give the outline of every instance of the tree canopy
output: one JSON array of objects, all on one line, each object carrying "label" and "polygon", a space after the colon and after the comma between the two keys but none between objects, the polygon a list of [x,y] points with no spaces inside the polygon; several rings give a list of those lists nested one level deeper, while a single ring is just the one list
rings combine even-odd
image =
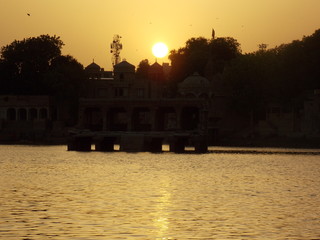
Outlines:
[{"label": "tree canopy", "polygon": [[[45,35],[41,35],[37,37],[26,38],[20,41],[16,40],[10,44],[1,48],[0,65],[0,80],[2,85],[1,92],[3,94],[47,94],[54,95],[62,90],[65,91],[68,89],[73,92],[73,88],[78,88],[77,85],[81,84],[83,71],[83,66],[70,56],[62,56],[61,53],[62,46],[64,45],[60,37]],[[54,85],[52,79],[48,76],[56,75],[55,82]],[[61,89],[57,89],[57,82],[59,82]],[[70,82],[74,85],[67,88],[66,87]]]},{"label": "tree canopy", "polygon": [[196,38],[192,38],[187,41],[185,47],[180,48],[177,50],[172,50],[170,53],[169,58],[172,64],[172,71],[171,76],[172,80],[177,82],[181,81],[186,77],[196,71],[203,75],[205,75],[206,68],[209,62],[211,61],[214,68],[212,74],[222,73],[224,67],[227,62],[241,54],[240,44],[238,43],[236,39],[229,37],[224,38],[208,39],[201,37]]},{"label": "tree canopy", "polygon": [[65,56],[61,55],[61,49],[64,44],[57,36],[42,35],[38,37],[27,38],[20,41],[16,40],[10,44],[1,48],[0,65],[0,84],[1,82],[0,94],[15,95],[51,95],[56,104],[62,106],[69,114],[67,121],[71,124],[75,124],[77,117],[78,97],[84,87],[85,79],[85,73],[82,65],[75,59],[71,56]]},{"label": "tree canopy", "polygon": [[310,36],[306,36],[301,40],[295,40],[287,44],[283,44],[272,49],[261,49],[255,52],[239,56],[233,59],[223,73],[223,82],[228,85],[234,98],[234,107],[245,111],[249,111],[266,108],[267,104],[274,103],[285,105],[291,104],[297,100],[303,98],[306,93],[320,88],[320,72],[319,68],[320,64],[320,29]]},{"label": "tree canopy", "polygon": [[202,75],[210,79],[213,75],[219,74],[223,85],[228,91],[233,100],[231,108],[237,109],[244,114],[260,113],[264,111],[268,104],[275,103],[286,105],[290,104],[304,98],[305,94],[316,89],[320,89],[320,29],[314,32],[311,36],[305,36],[300,40],[295,40],[290,43],[281,45],[271,49],[267,49],[267,44],[260,44],[258,50],[254,52],[246,54],[241,53],[240,45],[236,39],[229,37],[225,38],[207,39],[202,37],[189,39],[184,46],[176,50],[171,51],[169,57],[172,63],[171,82],[174,85],[196,71]]},{"label": "tree canopy", "polygon": [[145,59],[141,61],[138,66],[137,71],[137,76],[141,78],[146,78],[144,79],[148,78],[148,74],[150,66],[148,59]]}]

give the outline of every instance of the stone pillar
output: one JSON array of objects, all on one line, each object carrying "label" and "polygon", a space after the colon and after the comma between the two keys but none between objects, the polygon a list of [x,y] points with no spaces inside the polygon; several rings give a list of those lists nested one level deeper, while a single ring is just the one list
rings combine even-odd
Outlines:
[{"label": "stone pillar", "polygon": [[155,131],[156,129],[156,123],[157,117],[156,119],[157,109],[159,108],[153,107],[150,109],[150,119],[151,131]]},{"label": "stone pillar", "polygon": [[91,151],[91,147],[92,139],[90,136],[74,136],[76,137],[72,137],[68,142],[68,151]]},{"label": "stone pillar", "polygon": [[208,111],[206,107],[201,109],[200,108],[199,124],[198,128],[199,132],[207,134],[208,128]]},{"label": "stone pillar", "polygon": [[127,130],[128,132],[132,131],[133,127],[132,128],[133,124],[132,125],[133,117],[132,115],[133,113],[133,108],[131,107],[127,107],[126,109],[125,107],[127,119]]},{"label": "stone pillar", "polygon": [[208,152],[208,146],[206,136],[202,135],[194,137],[193,142],[194,142],[195,152],[198,153],[204,153]]},{"label": "stone pillar", "polygon": [[[78,126],[82,128],[84,127],[84,121],[85,109],[84,107],[80,107],[79,109],[79,113]],[[61,119],[59,118],[61,117],[57,116],[57,119]],[[38,118],[39,116],[39,109],[38,111]],[[57,114],[58,116],[59,114],[59,113]]]},{"label": "stone pillar", "polygon": [[177,153],[181,153],[185,152],[185,148],[188,138],[184,136],[174,136],[171,138],[170,145],[170,151],[173,152]]},{"label": "stone pillar", "polygon": [[30,108],[26,108],[26,120],[28,121],[30,117],[30,112],[29,114],[30,109],[29,111]]},{"label": "stone pillar", "polygon": [[146,150],[145,137],[143,134],[130,134],[128,135],[122,135],[120,141],[120,151],[133,152],[142,152]]},{"label": "stone pillar", "polygon": [[67,150],[70,151],[76,151],[76,142],[74,138],[70,138],[69,140],[68,138],[67,146]]},{"label": "stone pillar", "polygon": [[47,109],[47,120],[51,120],[52,119],[51,114],[51,110],[48,106],[46,109]]},{"label": "stone pillar", "polygon": [[95,150],[98,151],[106,152],[110,152],[114,151],[114,145],[116,138],[117,137],[109,136],[108,137],[104,137],[100,139],[98,139],[95,145]]},{"label": "stone pillar", "polygon": [[181,107],[177,107],[175,110],[176,114],[176,122],[177,122],[176,126],[177,130],[180,130],[181,128],[181,119],[182,109]]},{"label": "stone pillar", "polygon": [[163,138],[161,137],[150,137],[146,143],[147,151],[154,152],[152,153],[162,152],[162,146]]},{"label": "stone pillar", "polygon": [[111,113],[110,108],[106,108],[105,115],[106,122],[104,123],[106,124],[105,126],[105,128],[106,126],[105,131],[110,131],[111,129],[112,114]]},{"label": "stone pillar", "polygon": [[102,129],[103,131],[107,131],[107,115],[108,109],[104,107],[101,108],[102,113],[102,117],[103,123]]}]

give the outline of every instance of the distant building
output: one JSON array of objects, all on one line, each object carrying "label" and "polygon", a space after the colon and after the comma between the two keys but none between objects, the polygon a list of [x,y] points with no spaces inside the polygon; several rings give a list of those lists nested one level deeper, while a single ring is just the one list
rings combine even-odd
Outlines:
[{"label": "distant building", "polygon": [[316,90],[306,93],[305,97],[303,101],[299,100],[292,100],[291,103],[286,103],[285,105],[277,103],[269,103],[266,109],[266,119],[259,121],[258,125],[255,127],[255,131],[260,135],[266,137],[274,136],[283,137],[300,137],[315,138],[320,137],[320,91],[316,89]]},{"label": "distant building", "polygon": [[93,62],[92,63],[88,65],[85,69],[86,72],[89,79],[111,79],[113,78],[113,74],[112,71],[104,71],[104,69],[102,68],[100,68],[100,66]]},{"label": "distant building", "polygon": [[0,98],[0,141],[5,142],[12,141],[16,142],[21,140],[24,141],[41,141],[47,139],[48,135],[56,134],[61,137],[63,134],[63,123],[58,120],[59,116],[58,110],[54,105],[51,97],[47,96],[25,96],[21,95],[17,96],[3,95]]},{"label": "distant building", "polygon": [[[210,94],[207,87],[202,86],[203,81],[209,84],[205,79],[199,76],[194,76],[193,79],[188,79],[179,87],[180,95],[173,98],[167,96],[167,89],[169,70],[170,68],[168,64],[161,65],[156,62],[150,66],[147,79],[137,77],[135,73],[135,67],[125,60],[114,66],[113,79],[92,78],[87,96],[80,99],[79,127],[97,131],[197,131],[206,131],[207,124],[208,98]],[[196,95],[190,97],[186,92],[189,85],[191,88],[193,83],[200,88],[193,90]],[[89,65],[86,70],[90,70]],[[99,73],[98,68],[95,70]]]},{"label": "distant building", "polygon": [[303,115],[301,127],[301,130],[305,135],[315,137],[320,137],[320,89],[315,89],[313,92],[308,95],[303,104]]}]

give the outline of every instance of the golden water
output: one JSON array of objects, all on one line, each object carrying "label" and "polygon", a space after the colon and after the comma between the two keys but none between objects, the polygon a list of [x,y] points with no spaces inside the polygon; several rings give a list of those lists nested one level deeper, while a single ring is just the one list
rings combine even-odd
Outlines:
[{"label": "golden water", "polygon": [[41,239],[87,239],[247,239],[320,239],[320,155],[288,154],[244,154],[212,153],[199,155],[193,154],[175,154],[167,152],[162,154],[117,152],[111,153],[89,152],[91,153],[67,152],[65,146],[36,147],[26,146],[0,146],[0,239],[26,239],[30,240]]}]

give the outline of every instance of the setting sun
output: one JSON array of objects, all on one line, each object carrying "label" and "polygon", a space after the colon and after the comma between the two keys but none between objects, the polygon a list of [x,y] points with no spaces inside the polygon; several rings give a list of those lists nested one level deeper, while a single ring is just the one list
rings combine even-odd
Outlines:
[{"label": "setting sun", "polygon": [[154,56],[158,58],[162,58],[166,56],[168,53],[168,49],[167,45],[161,42],[157,42],[159,43],[154,44],[152,48],[152,52]]}]

